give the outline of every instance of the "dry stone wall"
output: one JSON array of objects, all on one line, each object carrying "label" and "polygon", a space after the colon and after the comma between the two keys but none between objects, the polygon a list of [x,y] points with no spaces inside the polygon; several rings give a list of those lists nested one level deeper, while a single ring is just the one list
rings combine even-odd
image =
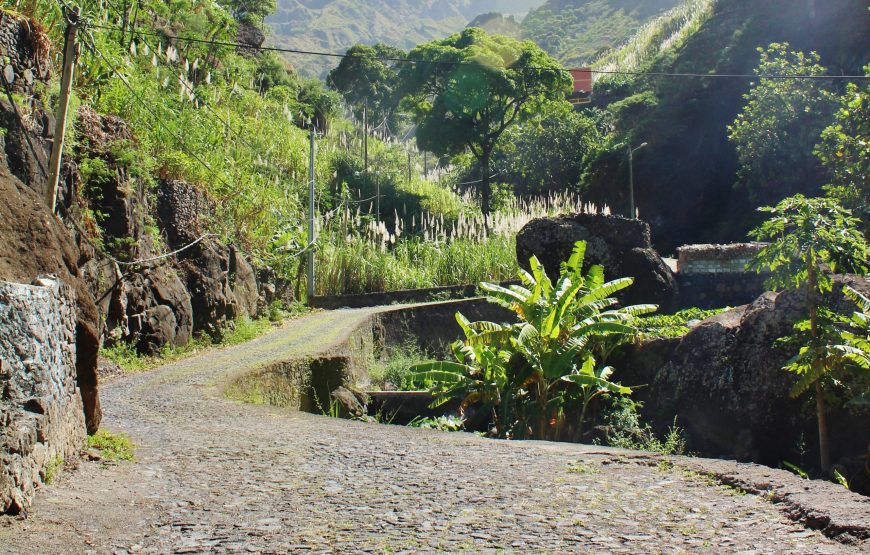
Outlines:
[{"label": "dry stone wall", "polygon": [[63,462],[78,455],[85,438],[85,426],[81,395],[76,383],[76,309],[73,289],[58,280],[40,277],[33,286],[0,281],[0,430],[0,513],[21,513],[27,510],[37,486],[45,481],[47,474]]},{"label": "dry stone wall", "polygon": [[49,45],[47,37],[41,27],[34,21],[5,12],[0,12],[0,61],[3,78],[11,87],[17,93],[28,95],[33,93],[33,86],[37,80],[47,80],[50,75]]}]

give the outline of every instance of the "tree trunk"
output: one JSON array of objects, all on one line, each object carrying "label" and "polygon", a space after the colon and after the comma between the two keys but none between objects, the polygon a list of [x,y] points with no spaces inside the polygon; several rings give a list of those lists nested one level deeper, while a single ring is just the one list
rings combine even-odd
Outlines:
[{"label": "tree trunk", "polygon": [[489,235],[490,229],[489,217],[491,210],[491,200],[492,192],[490,180],[490,151],[485,150],[480,160],[481,168],[481,209],[484,219],[484,226],[486,234]]},{"label": "tree trunk", "polygon": [[548,389],[542,377],[537,383],[538,395],[537,401],[539,409],[537,432],[538,437],[534,439],[542,440],[546,440],[547,436],[548,416],[547,412],[548,394]]},{"label": "tree trunk", "polygon": [[[820,338],[818,316],[819,301],[818,296],[818,279],[814,253],[810,251],[808,255],[807,298],[809,312],[811,344],[813,348],[818,348]],[[822,389],[821,376],[815,381],[815,389],[821,470],[826,476],[830,470],[829,438],[826,417],[826,407]],[[823,362],[817,356],[812,362],[814,372],[818,370],[818,366]]]},{"label": "tree trunk", "polygon": [[820,380],[816,382],[816,404],[818,424],[820,456],[820,462],[822,471],[825,476],[829,474],[831,467],[828,430],[826,418],[826,405]]}]

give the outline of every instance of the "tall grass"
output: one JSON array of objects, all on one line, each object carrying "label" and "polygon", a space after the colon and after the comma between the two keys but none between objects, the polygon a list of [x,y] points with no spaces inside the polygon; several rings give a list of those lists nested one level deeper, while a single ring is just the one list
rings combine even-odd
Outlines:
[{"label": "tall grass", "polygon": [[517,232],[533,218],[565,213],[598,212],[598,208],[582,202],[578,197],[566,193],[541,198],[515,199],[490,218],[490,232],[486,232],[482,215],[478,212],[462,213],[454,219],[428,213],[406,217],[395,214],[394,226],[345,210],[330,214],[321,221],[315,270],[316,294],[321,295],[350,294],[478,283],[482,281],[499,281],[515,278],[517,269],[515,238]]},{"label": "tall grass", "polygon": [[[685,3],[670,10],[643,25],[637,33],[622,46],[604,55],[592,64],[597,69],[603,71],[641,71],[647,63],[662,51],[679,46],[686,38],[691,36],[710,16],[717,0],[687,0]],[[620,77],[603,75],[602,80],[620,79]]]}]

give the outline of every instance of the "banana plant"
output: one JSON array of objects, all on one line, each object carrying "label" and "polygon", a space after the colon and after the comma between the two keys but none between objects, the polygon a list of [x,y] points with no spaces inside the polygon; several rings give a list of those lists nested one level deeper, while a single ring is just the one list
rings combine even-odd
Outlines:
[{"label": "banana plant", "polygon": [[[492,414],[498,435],[503,435],[504,418],[500,418],[499,408],[507,386],[508,376],[507,368],[512,353],[508,350],[511,327],[491,322],[471,322],[457,311],[456,318],[466,337],[464,341],[454,342],[450,347],[457,362],[437,361],[414,365],[409,369],[413,380],[435,384],[431,391],[437,395],[432,407],[440,406],[452,398],[461,398],[459,410],[462,416],[471,405],[480,404],[483,408],[478,414]],[[476,419],[468,421],[469,426],[473,426]]]},{"label": "banana plant", "polygon": [[[844,294],[859,307],[845,322],[849,325],[849,329],[840,332],[840,337],[844,343],[834,347],[842,356],[845,361],[856,368],[870,373],[870,299],[847,285],[844,289]],[[846,403],[850,406],[870,407],[870,392],[863,392]]]},{"label": "banana plant", "polygon": [[[520,270],[521,285],[503,286],[487,283],[480,284],[489,301],[504,306],[516,314],[519,323],[506,325],[484,322],[471,323],[459,314],[458,319],[466,334],[466,340],[453,348],[458,363],[431,363],[416,370],[429,372],[427,378],[442,382],[439,393],[450,396],[467,395],[469,384],[477,395],[475,399],[488,402],[497,411],[510,409],[503,401],[506,396],[515,401],[528,398],[533,406],[530,425],[531,435],[539,439],[559,439],[565,416],[565,387],[579,386],[582,400],[581,419],[585,417],[587,408],[593,400],[604,393],[627,394],[630,390],[609,381],[614,369],[607,367],[595,369],[595,352],[607,352],[607,345],[635,334],[631,321],[637,316],[655,311],[656,305],[640,305],[620,307],[612,295],[632,284],[632,277],[605,282],[603,267],[594,264],[584,276],[583,267],[586,245],[583,241],[576,243],[571,255],[561,266],[559,279],[554,285],[535,256],[530,259],[530,271]],[[507,421],[501,414],[500,422]]]}]

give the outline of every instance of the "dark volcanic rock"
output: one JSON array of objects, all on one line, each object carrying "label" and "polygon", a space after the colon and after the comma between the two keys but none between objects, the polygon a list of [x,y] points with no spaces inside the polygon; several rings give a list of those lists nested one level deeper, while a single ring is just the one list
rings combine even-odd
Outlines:
[{"label": "dark volcanic rock", "polygon": [[[649,384],[637,391],[637,399],[643,401],[645,415],[663,429],[678,419],[678,424],[688,432],[692,449],[709,456],[723,456],[774,465],[786,460],[812,464],[815,459],[810,457],[803,462],[797,445],[802,437],[809,451],[814,451],[817,440],[814,406],[810,394],[793,400],[788,393],[797,378],[781,368],[794,353],[794,349],[776,340],[792,333],[794,323],[807,316],[803,291],[790,290],[779,293],[766,292],[751,304],[731,310],[700,323],[682,338],[650,341],[633,347],[623,358],[612,361],[625,385]],[[839,410],[833,402],[828,413],[833,458],[865,455],[870,441],[867,412],[855,413]],[[834,291],[839,292],[846,283],[866,293],[870,292],[870,282],[863,278],[836,276]],[[838,292],[832,300],[838,311],[849,314],[856,308]]]},{"label": "dark volcanic rock", "polygon": [[100,343],[99,336],[99,318],[93,297],[77,266],[80,253],[59,220],[50,213],[36,193],[7,172],[6,164],[0,163],[0,279],[24,283],[29,283],[41,274],[53,274],[75,290],[76,308],[76,380],[81,392],[87,429],[89,433],[95,433],[99,426],[102,414],[98,394],[97,361]]},{"label": "dark volcanic rock", "polygon": [[237,47],[240,54],[250,56],[254,56],[259,53],[260,49],[265,41],[266,36],[262,29],[248,22],[243,21],[237,23],[237,40],[240,45],[245,45]]},{"label": "dark volcanic rock", "polygon": [[[207,237],[177,255],[179,268],[184,275],[193,311],[194,331],[203,331],[213,336],[218,336],[223,325],[241,315],[256,316],[258,312],[258,287],[255,271],[239,251],[233,247],[227,247],[212,237]],[[157,209],[159,222],[165,232],[171,249],[179,249],[191,244],[205,234],[200,215],[211,211],[206,197],[190,184],[180,181],[162,181],[157,193]]]},{"label": "dark volcanic rock", "polygon": [[658,304],[663,312],[672,309],[676,301],[677,285],[672,271],[652,248],[649,225],[639,220],[631,220],[622,217],[593,214],[575,214],[575,215],[535,219],[524,226],[517,236],[517,255],[519,263],[527,269],[530,256],[537,256],[553,280],[559,275],[560,264],[568,259],[576,242],[582,240],[587,242],[585,265],[598,264],[603,265],[608,279],[635,277],[635,283],[621,294],[621,301],[628,304],[651,303]]},{"label": "dark volcanic rock", "polygon": [[[180,346],[188,343],[192,331],[193,315],[189,296],[182,281],[170,265],[147,265],[133,269],[117,264],[112,260],[94,252],[94,259],[85,263],[83,268],[106,321],[109,338],[135,344],[140,352],[155,353],[166,344]],[[76,125],[78,135],[77,154],[78,159],[99,159],[105,163],[107,171],[88,183],[88,201],[94,211],[105,215],[100,222],[103,238],[112,255],[122,260],[135,260],[151,258],[160,254],[148,229],[150,208],[147,194],[140,182],[128,174],[127,169],[115,159],[113,149],[135,142],[135,138],[127,123],[118,117],[99,114],[84,106],[78,111]]]}]

